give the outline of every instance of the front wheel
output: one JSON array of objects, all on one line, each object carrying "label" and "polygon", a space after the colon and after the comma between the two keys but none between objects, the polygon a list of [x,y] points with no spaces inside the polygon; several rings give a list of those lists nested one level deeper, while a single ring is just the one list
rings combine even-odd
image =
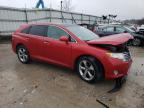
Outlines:
[{"label": "front wheel", "polygon": [[81,79],[89,83],[93,83],[102,79],[103,78],[103,74],[102,67],[99,62],[92,57],[81,57],[78,61],[77,63],[77,67],[76,68],[79,75]]},{"label": "front wheel", "polygon": [[132,41],[133,46],[140,46],[141,44],[141,39],[137,38],[133,38],[135,39]]}]

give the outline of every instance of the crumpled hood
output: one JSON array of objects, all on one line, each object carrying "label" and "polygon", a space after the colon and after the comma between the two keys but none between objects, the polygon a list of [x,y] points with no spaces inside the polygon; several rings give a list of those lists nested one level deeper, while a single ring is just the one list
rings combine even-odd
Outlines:
[{"label": "crumpled hood", "polygon": [[104,37],[100,38],[95,40],[87,41],[87,43],[92,45],[97,44],[102,44],[115,45],[119,45],[124,43],[130,40],[131,39],[133,39],[133,36],[131,34],[127,33],[121,33],[123,34],[118,34]]}]

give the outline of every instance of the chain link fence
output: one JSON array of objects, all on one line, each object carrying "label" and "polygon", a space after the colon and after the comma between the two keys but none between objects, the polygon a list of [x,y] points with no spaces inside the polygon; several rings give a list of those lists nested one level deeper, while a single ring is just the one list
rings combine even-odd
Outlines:
[{"label": "chain link fence", "polygon": [[40,22],[42,23],[46,22],[63,23],[67,23],[86,24],[92,24],[97,23],[102,24],[100,23],[105,23],[109,22],[107,20],[103,20],[101,17],[90,15],[78,13],[70,12],[61,11],[57,10],[49,9],[22,9],[14,8],[4,7],[0,7],[0,36],[9,35],[18,28],[19,28],[20,25],[27,23],[36,23]]}]

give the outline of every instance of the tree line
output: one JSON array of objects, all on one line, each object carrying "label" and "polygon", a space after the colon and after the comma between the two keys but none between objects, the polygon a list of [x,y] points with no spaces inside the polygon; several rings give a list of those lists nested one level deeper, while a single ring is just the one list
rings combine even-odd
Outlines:
[{"label": "tree line", "polygon": [[126,20],[123,22],[127,23],[140,25],[144,24],[144,18],[140,19],[134,19]]}]

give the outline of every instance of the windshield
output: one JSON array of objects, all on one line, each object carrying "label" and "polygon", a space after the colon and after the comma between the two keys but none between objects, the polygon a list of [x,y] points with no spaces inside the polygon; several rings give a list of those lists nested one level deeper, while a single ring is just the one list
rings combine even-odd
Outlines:
[{"label": "windshield", "polygon": [[136,32],[128,27],[124,27],[130,32]]},{"label": "windshield", "polygon": [[100,37],[91,31],[83,27],[79,26],[67,26],[69,27],[65,27],[69,30],[79,38],[82,40],[87,41],[95,39],[98,39]]}]

